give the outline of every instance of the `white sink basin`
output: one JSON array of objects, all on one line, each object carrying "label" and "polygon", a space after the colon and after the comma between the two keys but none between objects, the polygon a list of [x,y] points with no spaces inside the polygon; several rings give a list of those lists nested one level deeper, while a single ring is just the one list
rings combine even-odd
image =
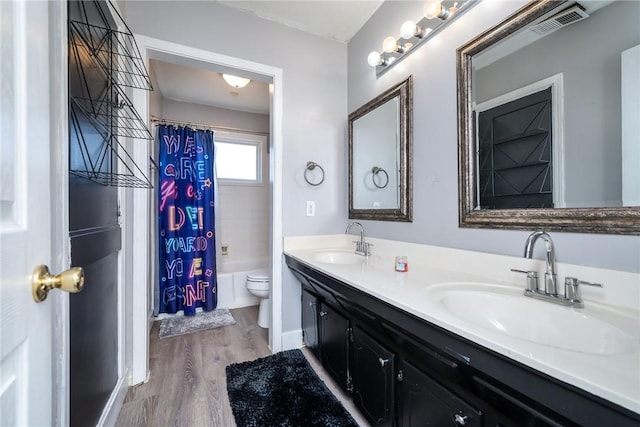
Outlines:
[{"label": "white sink basin", "polygon": [[353,250],[331,249],[333,250],[325,250],[319,251],[313,255],[314,260],[318,262],[330,264],[340,264],[344,265],[355,264],[360,264],[366,262],[367,258],[363,256],[355,254]]},{"label": "white sink basin", "polygon": [[450,283],[431,286],[426,289],[430,299],[450,314],[470,325],[498,332],[516,338],[552,347],[592,354],[617,354],[637,352],[640,346],[638,329],[639,319],[623,315],[611,309],[587,301],[583,309],[570,308],[526,297],[518,289],[503,285],[468,283]]}]

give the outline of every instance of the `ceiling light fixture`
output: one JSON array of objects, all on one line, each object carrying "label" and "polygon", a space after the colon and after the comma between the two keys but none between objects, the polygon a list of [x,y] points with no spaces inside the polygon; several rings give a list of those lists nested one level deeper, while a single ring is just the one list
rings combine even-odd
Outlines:
[{"label": "ceiling light fixture", "polygon": [[222,74],[223,79],[231,86],[235,88],[242,88],[246,86],[251,80],[247,78],[240,77],[228,74]]},{"label": "ceiling light fixture", "polygon": [[[392,67],[391,66],[407,56],[421,44],[431,38],[459,16],[481,0],[460,0],[461,5],[458,7],[459,2],[450,0],[427,0],[423,8],[424,16],[417,22],[409,19],[403,23],[400,29],[400,38],[390,36],[385,38],[382,47],[382,52],[374,51],[369,54],[367,58],[368,64],[376,69],[376,76],[379,76]],[[430,19],[436,18],[441,21],[434,26]]]}]

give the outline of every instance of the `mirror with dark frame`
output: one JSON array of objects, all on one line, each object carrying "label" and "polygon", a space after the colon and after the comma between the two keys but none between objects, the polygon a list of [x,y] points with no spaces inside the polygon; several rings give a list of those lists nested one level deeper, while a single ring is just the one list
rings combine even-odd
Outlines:
[{"label": "mirror with dark frame", "polygon": [[640,52],[640,2],[617,0],[533,0],[503,21],[457,50],[459,141],[459,223],[461,227],[519,229],[543,228],[547,230],[620,234],[640,234]]},{"label": "mirror with dark frame", "polygon": [[407,79],[386,91],[350,114],[348,120],[349,174],[349,219],[358,219],[412,222],[412,134],[413,130],[412,117],[412,75]]}]

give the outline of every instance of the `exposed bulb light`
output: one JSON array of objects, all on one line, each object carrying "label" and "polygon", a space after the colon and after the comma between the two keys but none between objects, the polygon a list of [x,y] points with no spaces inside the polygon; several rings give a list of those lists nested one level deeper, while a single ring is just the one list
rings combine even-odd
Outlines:
[{"label": "exposed bulb light", "polygon": [[246,86],[251,80],[247,78],[244,78],[228,74],[222,74],[223,79],[231,86],[235,88],[242,88]]},{"label": "exposed bulb light", "polygon": [[414,37],[422,38],[425,34],[423,28],[417,25],[414,21],[408,20],[402,24],[400,31],[402,38],[407,39]]},{"label": "exposed bulb light", "polygon": [[376,51],[373,51],[368,55],[367,60],[368,64],[372,67],[375,67],[379,65],[387,65],[387,61]]},{"label": "exposed bulb light", "polygon": [[383,51],[389,53],[395,52],[402,53],[404,52],[404,47],[398,44],[396,40],[393,36],[389,36],[389,37],[384,38],[382,48],[383,46]]},{"label": "exposed bulb light", "polygon": [[[428,0],[424,6],[424,16],[428,19],[439,18],[437,19],[446,20],[451,15],[451,11],[442,6],[442,0]],[[456,8],[454,11],[458,9]]]},{"label": "exposed bulb light", "polygon": [[458,2],[455,2],[449,9],[449,16],[450,16],[457,12],[458,8]]}]

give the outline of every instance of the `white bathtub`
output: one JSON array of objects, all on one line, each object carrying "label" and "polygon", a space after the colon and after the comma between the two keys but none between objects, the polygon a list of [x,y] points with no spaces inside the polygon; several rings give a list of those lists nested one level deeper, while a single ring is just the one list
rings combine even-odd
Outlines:
[{"label": "white bathtub", "polygon": [[255,271],[268,269],[268,259],[251,259],[247,260],[229,261],[222,260],[218,266],[217,281],[217,308],[239,308],[259,304],[259,298],[249,293],[246,287],[246,278],[248,274]]}]

